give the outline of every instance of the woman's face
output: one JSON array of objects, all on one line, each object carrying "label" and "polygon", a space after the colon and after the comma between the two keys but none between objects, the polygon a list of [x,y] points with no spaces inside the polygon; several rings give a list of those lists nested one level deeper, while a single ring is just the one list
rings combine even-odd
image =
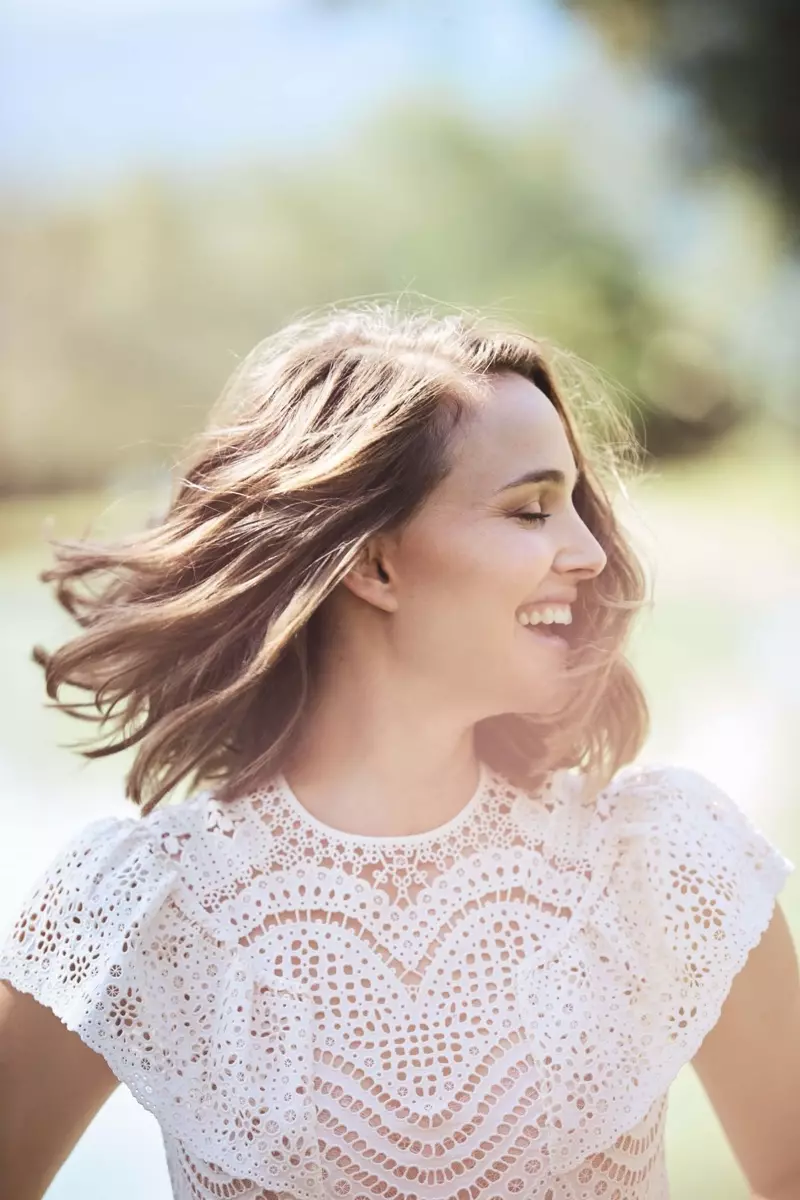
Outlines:
[{"label": "woman's face", "polygon": [[[549,600],[570,604],[586,581],[598,575],[606,564],[605,552],[574,509],[571,497],[576,484],[576,465],[557,410],[537,387],[520,375],[507,374],[495,378],[491,393],[460,432],[453,469],[420,510],[387,544],[385,560],[393,596],[393,615],[387,627],[393,656],[405,670],[425,679],[432,698],[461,706],[472,721],[503,712],[544,713],[563,702],[564,649],[518,621],[519,612]],[[516,483],[522,476],[546,470],[556,478]]]}]

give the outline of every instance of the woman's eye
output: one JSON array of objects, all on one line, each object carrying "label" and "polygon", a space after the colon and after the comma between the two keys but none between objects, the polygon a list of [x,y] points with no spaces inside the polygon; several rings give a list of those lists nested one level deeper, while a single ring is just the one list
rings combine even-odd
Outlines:
[{"label": "woman's eye", "polygon": [[544,523],[552,514],[540,512],[522,512],[515,515],[524,522],[532,524]]}]

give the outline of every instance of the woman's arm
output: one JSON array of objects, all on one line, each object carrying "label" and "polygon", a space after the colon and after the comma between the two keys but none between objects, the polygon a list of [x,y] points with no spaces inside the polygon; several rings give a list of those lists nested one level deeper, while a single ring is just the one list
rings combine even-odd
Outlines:
[{"label": "woman's arm", "polygon": [[119,1083],[101,1056],[88,1048],[75,1033],[68,1030],[52,1011],[0,980],[0,1200],[39,1200],[100,1107]]},{"label": "woman's arm", "polygon": [[777,904],[769,927],[734,981],[719,1018],[692,1062],[751,1186],[755,1200],[800,1200],[800,981],[797,958],[788,926],[781,907]]}]

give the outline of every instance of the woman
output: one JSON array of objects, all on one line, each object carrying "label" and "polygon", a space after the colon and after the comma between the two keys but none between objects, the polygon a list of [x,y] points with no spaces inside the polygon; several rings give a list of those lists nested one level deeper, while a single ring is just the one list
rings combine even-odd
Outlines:
[{"label": "woman", "polygon": [[[2,1150],[6,1196],[38,1198],[96,1110],[121,1079],[161,1124],[175,1197],[456,1199],[666,1197],[663,1137],[667,1089],[681,1066],[693,1060],[754,1191],[773,1200],[800,1196],[800,1006],[796,960],[776,897],[791,867],[719,788],[690,768],[630,765],[647,733],[647,706],[622,648],[644,594],[643,576],[610,507],[612,432],[592,445],[589,401],[568,403],[539,344],[471,321],[363,308],[297,324],[256,348],[234,376],[184,471],[164,521],[120,545],[61,544],[49,578],[84,631],[52,655],[37,649],[51,697],[66,683],[89,694],[66,710],[99,721],[106,738],[90,755],[138,747],[127,788],[142,817],[95,821],[52,863],[11,932],[4,950]],[[190,793],[181,804],[157,806],[184,781]]]}]

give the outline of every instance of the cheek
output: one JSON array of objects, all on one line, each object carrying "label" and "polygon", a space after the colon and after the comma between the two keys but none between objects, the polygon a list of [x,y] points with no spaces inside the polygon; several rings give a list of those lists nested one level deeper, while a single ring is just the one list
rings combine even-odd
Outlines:
[{"label": "cheek", "polygon": [[490,596],[492,571],[481,564],[470,539],[443,529],[408,541],[398,562],[401,584],[399,609],[394,624],[395,649],[406,662],[413,663],[421,671],[444,672],[445,677],[452,678],[453,662],[464,658],[464,647],[470,645],[475,648],[479,635],[485,640],[487,617],[487,592]]},{"label": "cheek", "polygon": [[549,539],[543,531],[529,528],[510,519],[505,519],[491,535],[484,538],[475,545],[475,574],[485,582],[487,589],[502,596],[513,612],[522,601],[532,599],[551,570],[553,558]]},{"label": "cheek", "polygon": [[551,539],[545,530],[520,525],[513,527],[508,539],[507,557],[514,570],[516,577],[523,581],[523,598],[529,598],[535,593],[539,585],[550,573],[554,558]]},{"label": "cheek", "polygon": [[508,519],[491,524],[491,528],[479,526],[453,531],[444,529],[409,543],[405,549],[402,564],[403,604],[406,614],[419,628],[432,622],[443,623],[453,640],[468,629],[473,636],[486,638],[492,627],[503,631],[520,603],[533,597],[550,571],[553,562],[548,540],[540,531],[533,531]]}]

